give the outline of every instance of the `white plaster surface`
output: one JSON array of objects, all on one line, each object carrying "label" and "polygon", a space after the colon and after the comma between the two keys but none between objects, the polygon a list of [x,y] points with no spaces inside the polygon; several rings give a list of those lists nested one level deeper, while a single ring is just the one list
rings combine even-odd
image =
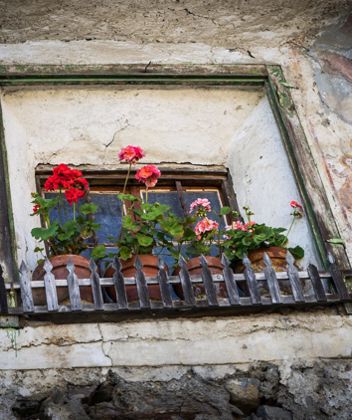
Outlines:
[{"label": "white plaster surface", "polygon": [[[346,184],[346,177],[350,171],[340,157],[347,150],[346,145],[352,128],[332,114],[328,116],[332,123],[327,127],[322,110],[319,95],[314,85],[312,64],[307,58],[286,44],[276,48],[271,46],[253,45],[251,52],[256,57],[255,61],[240,49],[229,49],[198,43],[189,43],[173,45],[163,43],[142,45],[131,42],[106,41],[75,41],[68,43],[57,41],[40,41],[17,44],[0,45],[0,63],[5,64],[27,64],[31,63],[52,64],[111,64],[146,63],[150,62],[167,64],[180,63],[224,63],[228,64],[249,63],[275,63],[283,66],[288,83],[297,88],[291,90],[295,103],[316,163],[342,236],[345,240],[347,253],[352,257],[351,224],[350,210],[340,203],[347,199],[338,190]],[[36,162],[67,160],[65,155],[67,143],[74,139],[74,143],[69,147],[76,148],[74,161],[78,162],[78,151],[82,156],[82,145],[89,145],[88,150],[94,146],[100,162],[109,160],[110,152],[104,152],[105,144],[113,143],[107,149],[116,150],[123,139],[137,139],[132,136],[141,133],[138,127],[127,127],[125,115],[111,115],[108,109],[107,114],[91,118],[86,117],[75,119],[51,120],[49,136],[55,133],[55,127],[61,127],[61,134],[55,138],[64,148],[52,152],[48,149],[44,150],[52,140],[41,140],[44,152],[29,164],[24,163],[30,159],[33,151],[20,148],[21,155],[15,157],[22,165],[11,173],[12,186],[17,181],[18,197],[14,207],[21,206],[22,216],[16,218],[21,220],[20,227],[16,222],[19,247],[19,259],[26,258],[33,267],[34,257],[28,254],[33,248],[32,238],[24,239],[32,225],[26,218],[30,207],[22,198],[28,196],[28,184],[20,184],[21,175],[31,180],[31,165]],[[18,122],[20,112],[13,109],[6,115],[8,97],[4,96],[5,125],[12,134],[10,149],[17,146],[21,140],[39,129],[29,117],[27,127]],[[300,236],[305,229],[302,222],[294,227],[291,238],[293,244],[307,242],[306,236]],[[273,206],[278,217],[274,220],[286,227],[287,217],[285,210],[278,212],[279,206]],[[36,108],[36,117],[41,117],[45,120],[48,102],[40,108]],[[95,107],[81,103],[80,105],[88,116]],[[100,119],[105,124],[97,131],[90,122],[96,122]],[[70,104],[66,102],[58,106],[57,110],[69,109]],[[309,246],[307,253],[308,258],[314,261],[314,253]],[[259,218],[263,209],[255,204],[254,209]],[[206,154],[204,148],[197,150],[200,159]],[[243,123],[249,115],[242,111],[240,119]],[[287,190],[287,198],[295,195],[295,191]],[[18,97],[25,98],[28,93],[17,92]],[[83,130],[79,124],[84,121],[88,128]],[[211,160],[218,161],[219,155],[211,155]],[[45,121],[41,123],[43,133],[47,128]],[[271,114],[268,121],[264,118],[267,128],[272,118]],[[281,194],[281,204],[284,197],[286,206],[286,194]],[[244,135],[239,128],[233,129],[239,134]],[[153,134],[149,127],[150,138],[154,141]],[[148,111],[145,107],[142,111],[149,115]],[[86,101],[90,90],[86,90]],[[275,223],[272,217],[268,223]],[[70,100],[71,106],[74,107],[74,101]],[[193,162],[194,154],[189,160]],[[49,101],[50,94],[46,93]]]},{"label": "white plaster surface", "polygon": [[17,358],[5,330],[1,330],[0,369],[40,369],[86,367],[130,367],[184,365],[244,365],[258,361],[291,361],[299,359],[350,357],[352,349],[352,340],[351,335],[352,321],[351,317],[341,316],[329,310],[319,312],[283,315],[277,314],[247,315],[230,318],[213,318],[165,320],[155,320],[114,323],[52,326],[48,325],[28,326],[21,330],[17,340],[18,353]]},{"label": "white plaster surface", "polygon": [[[235,190],[239,190],[240,204],[250,204],[257,213],[260,220],[269,224],[288,226],[290,209],[288,205],[290,199],[299,199],[289,166],[269,107],[261,91],[226,88],[186,88],[176,89],[144,88],[109,88],[42,89],[7,90],[1,95],[10,175],[10,183],[18,249],[18,259],[27,261],[33,270],[36,258],[33,252],[35,244],[30,234],[31,229],[39,224],[39,218],[31,217],[30,193],[35,190],[35,167],[41,163],[57,164],[63,162],[70,164],[113,165],[118,166],[117,152],[126,144],[137,144],[143,147],[147,153],[146,162],[189,162],[195,164],[222,164],[231,167],[235,180]],[[305,223],[300,222],[296,227],[294,240],[306,247],[309,260],[313,260],[309,235]],[[258,146],[264,157],[258,172]]]},{"label": "white plaster surface", "polygon": [[[292,209],[289,205],[291,200],[302,202],[291,171],[289,163],[274,116],[272,112],[267,98],[265,96],[244,122],[239,131],[234,133],[231,143],[230,153],[227,165],[230,169],[236,189],[237,197],[240,208],[244,206],[249,206],[255,214],[252,219],[259,223],[265,223],[272,226],[289,228],[292,221]],[[312,239],[306,217],[295,220],[289,236],[289,246],[300,245],[305,251],[305,258],[299,262],[303,267],[310,263],[318,264]]]}]

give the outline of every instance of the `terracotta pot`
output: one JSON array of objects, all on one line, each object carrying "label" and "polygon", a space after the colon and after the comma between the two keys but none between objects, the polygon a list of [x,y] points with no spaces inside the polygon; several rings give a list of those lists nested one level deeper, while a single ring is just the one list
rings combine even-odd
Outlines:
[{"label": "terracotta pot", "polygon": [[[271,247],[265,248],[261,248],[252,251],[248,253],[248,258],[250,259],[252,268],[256,272],[261,272],[264,270],[265,266],[263,259],[265,253],[267,253],[270,258],[272,262],[272,265],[276,272],[284,272],[287,270],[287,266],[286,257],[287,251],[285,248],[277,247]],[[290,284],[288,280],[280,280],[280,287],[282,294],[292,293],[291,292]],[[245,268],[242,262],[238,261],[231,265],[235,273],[243,273]],[[242,291],[246,296],[250,294],[248,288],[246,281],[241,282],[236,282]],[[261,283],[259,287],[260,293],[264,296],[269,296],[269,290],[266,284]]]},{"label": "terracotta pot", "polygon": [[[250,259],[252,267],[255,272],[261,272],[264,270],[265,266],[263,259],[265,253],[267,253],[271,260],[273,268],[278,272],[283,272],[287,270],[287,266],[286,257],[287,251],[285,248],[277,247],[271,247],[265,248],[261,248],[248,252],[248,258]],[[241,261],[239,261],[232,264],[232,267],[236,273],[240,273],[244,272],[245,267]]]},{"label": "terracotta pot", "polygon": [[[75,273],[79,279],[88,278],[90,277],[91,273],[89,266],[89,260],[83,256],[71,254],[52,256],[49,260],[53,266],[52,273],[56,279],[66,279],[68,275],[68,271],[66,266],[70,259],[71,259],[75,267]],[[34,302],[35,305],[46,305],[45,289],[32,289]],[[68,289],[65,285],[65,287],[57,287],[58,303],[68,303],[69,296]],[[90,286],[80,287],[80,295],[82,301],[93,302],[93,298],[91,288]],[[37,266],[32,275],[32,280],[44,280],[45,271],[42,263]]]},{"label": "terracotta pot", "polygon": [[[202,267],[200,257],[194,257],[187,262],[187,268],[190,276],[200,276],[202,272]],[[205,256],[207,261],[209,270],[213,274],[222,274],[223,270],[223,266],[220,259],[217,257],[209,256]],[[205,298],[206,294],[204,285],[200,283],[192,285],[192,286],[195,297],[199,299]],[[226,286],[224,282],[215,283],[217,295],[219,297],[227,297],[227,293]],[[181,284],[175,284],[174,287],[176,292],[181,299],[184,299],[183,290]],[[179,266],[175,271],[176,276],[180,271]]]},{"label": "terracotta pot", "polygon": [[[138,255],[143,267],[143,271],[146,277],[156,277],[159,271],[159,260],[157,256],[151,255]],[[133,256],[133,257],[125,261],[121,260],[121,271],[124,277],[134,277],[136,273],[136,268],[134,267],[136,260],[137,256]],[[125,288],[128,302],[138,301],[139,299],[137,287],[136,285],[126,285]],[[148,285],[149,296],[151,300],[161,300],[160,288],[158,284],[154,284],[152,285]],[[110,265],[105,272],[104,277],[111,278],[114,274],[114,268]],[[108,287],[107,291],[113,300],[116,302],[116,294],[115,287]]]}]

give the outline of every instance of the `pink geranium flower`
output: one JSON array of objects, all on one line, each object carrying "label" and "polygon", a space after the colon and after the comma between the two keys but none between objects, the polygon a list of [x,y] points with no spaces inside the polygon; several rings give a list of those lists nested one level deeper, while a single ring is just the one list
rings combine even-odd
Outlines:
[{"label": "pink geranium flower", "polygon": [[197,238],[199,241],[204,233],[218,230],[219,226],[219,225],[216,221],[209,219],[205,217],[197,223],[194,230],[197,236]]},{"label": "pink geranium flower", "polygon": [[131,145],[129,145],[121,149],[118,155],[120,161],[124,161],[131,164],[134,164],[144,157],[144,152],[140,147]]},{"label": "pink geranium flower", "polygon": [[253,221],[250,221],[246,223],[244,223],[240,221],[235,221],[231,225],[227,227],[227,230],[239,230],[244,231],[253,232],[253,231],[252,227],[257,223]]},{"label": "pink geranium flower", "polygon": [[209,200],[205,198],[197,198],[196,200],[191,203],[189,212],[190,212],[191,214],[196,207],[198,211],[199,209],[204,210],[207,212],[210,212],[211,210],[211,204]]},{"label": "pink geranium flower", "polygon": [[152,165],[146,165],[138,170],[135,176],[135,179],[140,182],[145,184],[147,188],[153,187],[157,184],[158,180],[158,179],[161,175],[160,171],[156,166]]}]

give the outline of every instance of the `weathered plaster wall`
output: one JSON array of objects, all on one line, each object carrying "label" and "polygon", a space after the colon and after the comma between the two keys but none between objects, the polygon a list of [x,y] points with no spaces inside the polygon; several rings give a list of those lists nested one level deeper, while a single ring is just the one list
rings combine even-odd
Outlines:
[{"label": "weathered plaster wall", "polygon": [[[258,221],[279,226],[289,226],[291,217],[288,203],[292,199],[300,200],[271,110],[262,90],[250,90],[230,88],[183,88],[179,89],[141,88],[110,88],[97,88],[5,90],[1,99],[9,167],[19,264],[23,259],[34,270],[36,263],[35,242],[28,233],[39,224],[39,218],[30,217],[31,210],[31,191],[35,191],[35,169],[38,164],[57,164],[63,162],[70,164],[86,164],[100,166],[119,167],[117,154],[121,147],[130,144],[139,144],[147,153],[146,161],[160,163],[174,162],[181,163],[226,165],[234,175],[234,187],[239,195],[239,206],[250,205],[255,212]],[[306,219],[297,222],[291,236],[292,244],[299,244],[306,249],[306,262],[316,262]],[[270,196],[270,202],[265,207],[261,204]]]},{"label": "weathered plaster wall", "polygon": [[207,318],[187,320],[157,320],[96,324],[58,325],[33,324],[22,329],[17,339],[18,352],[17,358],[5,330],[1,330],[0,369],[45,369],[54,368],[130,366],[211,365],[244,365],[258,360],[282,362],[303,359],[350,357],[352,349],[352,340],[350,332],[352,327],[352,317],[341,316],[328,309],[324,311],[298,314],[265,314],[227,318]]},{"label": "weathered plaster wall", "polygon": [[[340,315],[334,308],[301,313],[244,315],[230,318],[217,318],[131,321],[118,323],[63,325],[35,323],[25,326],[17,337],[17,356],[6,330],[0,330],[1,347],[0,352],[0,418],[13,419],[15,413],[21,418],[40,412],[46,418],[63,420],[71,415],[83,419],[114,418],[119,415],[144,418],[164,414],[165,418],[185,419],[198,414],[209,420],[234,418],[253,419],[248,415],[257,413],[259,419],[327,419],[332,418],[349,419],[351,398],[350,389],[351,384],[352,318]],[[261,414],[263,410],[271,413]]]}]

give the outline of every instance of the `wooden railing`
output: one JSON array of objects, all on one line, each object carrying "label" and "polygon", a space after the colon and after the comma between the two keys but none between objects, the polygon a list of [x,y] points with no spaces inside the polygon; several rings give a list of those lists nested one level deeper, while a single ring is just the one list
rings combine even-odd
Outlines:
[{"label": "wooden railing", "polygon": [[[23,261],[20,268],[20,283],[12,285],[4,282],[0,266],[0,314],[20,315],[31,318],[50,320],[54,322],[76,322],[126,319],[131,317],[154,316],[201,315],[232,314],[245,311],[273,310],[284,307],[310,307],[316,305],[329,305],[340,303],[352,302],[352,295],[346,288],[346,277],[349,273],[340,271],[331,256],[329,272],[321,272],[313,265],[309,265],[307,271],[298,271],[294,264],[293,256],[287,254],[287,272],[276,272],[267,254],[263,255],[265,267],[262,273],[255,273],[248,258],[243,259],[244,269],[243,274],[234,274],[226,258],[222,257],[223,269],[222,274],[212,274],[205,258],[201,257],[201,275],[191,276],[182,257],[179,262],[180,270],[178,276],[169,276],[161,259],[157,277],[145,277],[142,264],[137,257],[135,266],[136,272],[134,278],[123,278],[120,261],[116,258],[113,262],[114,272],[113,278],[101,278],[98,274],[95,262],[90,260],[90,278],[78,279],[72,261],[67,264],[68,275],[66,279],[55,279],[50,261],[46,260],[44,264],[45,275],[42,280],[32,281],[32,275]],[[81,301],[80,287],[91,286],[92,302]],[[151,284],[160,287],[160,300],[150,300],[148,288]],[[129,302],[126,291],[132,284],[137,288],[138,296],[137,301]],[[68,291],[68,299],[64,302],[59,302],[57,292],[59,287],[66,287]],[[40,290],[45,298],[45,304],[37,305],[34,298]],[[115,301],[105,292],[108,287],[113,288],[116,295]],[[195,292],[196,285],[201,286],[202,293],[199,297]],[[15,297],[9,305],[9,292]],[[178,287],[182,292],[177,295],[174,289]]]}]

